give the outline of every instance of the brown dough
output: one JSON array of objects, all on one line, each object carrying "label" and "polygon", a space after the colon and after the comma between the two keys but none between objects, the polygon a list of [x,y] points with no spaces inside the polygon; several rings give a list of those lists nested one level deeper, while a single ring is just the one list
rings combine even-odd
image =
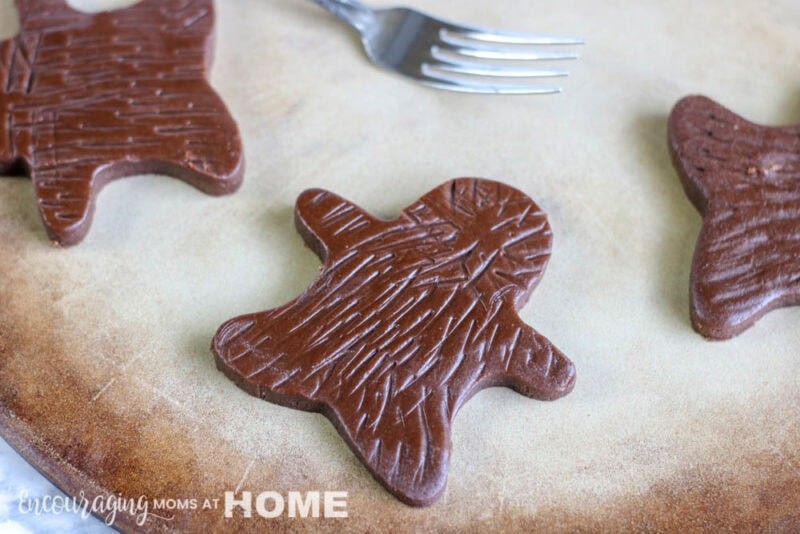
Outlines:
[{"label": "brown dough", "polygon": [[311,190],[301,194],[296,207],[296,225],[309,246],[325,261],[320,278],[295,300],[277,309],[240,317],[223,325],[212,342],[219,368],[250,394],[282,405],[325,414],[377,480],[401,500],[412,505],[431,505],[444,491],[450,452],[450,429],[457,411],[476,391],[493,386],[507,386],[535,399],[556,399],[573,390],[575,367],[559,350],[520,319],[517,313],[539,281],[550,257],[552,235],[545,215],[529,197],[507,185],[480,179],[457,179],[434,189],[392,221],[378,220],[355,205],[325,190]]},{"label": "brown dough", "polygon": [[746,120],[705,97],[694,96],[683,99],[674,107],[669,122],[669,144],[674,163],[689,197],[703,216],[703,225],[697,244],[691,274],[691,317],[695,329],[707,338],[724,339],[738,335],[772,309],[800,303],[800,126],[778,127],[761,126]]},{"label": "brown dough", "polygon": [[88,15],[71,9],[64,0],[16,0],[22,31],[14,38],[0,43],[0,175],[29,175],[33,181],[41,215],[51,240],[55,245],[71,245],[81,241],[89,230],[96,193],[111,179],[143,173],[164,174],[179,178],[211,194],[227,194],[239,188],[243,173],[242,149],[237,127],[224,104],[205,79],[210,65],[214,14],[212,0],[144,0],[131,8]]}]

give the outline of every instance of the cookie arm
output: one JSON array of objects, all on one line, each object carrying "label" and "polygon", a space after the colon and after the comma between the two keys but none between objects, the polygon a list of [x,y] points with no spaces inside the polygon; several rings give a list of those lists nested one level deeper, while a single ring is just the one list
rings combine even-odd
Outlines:
[{"label": "cookie arm", "polygon": [[295,212],[295,223],[298,230],[310,248],[324,261],[330,264],[353,249],[370,236],[378,232],[379,221],[351,202],[333,193],[320,189],[311,189],[303,192],[297,200]]}]

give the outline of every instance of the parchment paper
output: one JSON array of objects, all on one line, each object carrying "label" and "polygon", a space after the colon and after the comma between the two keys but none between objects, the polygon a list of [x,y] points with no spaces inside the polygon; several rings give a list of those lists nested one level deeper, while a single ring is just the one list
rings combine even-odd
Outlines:
[{"label": "parchment paper", "polygon": [[[48,245],[28,179],[0,179],[0,427],[4,436],[67,492],[131,497],[221,499],[225,491],[348,491],[348,519],[224,518],[222,509],[175,511],[171,520],[149,517],[142,530],[460,530],[694,530],[727,528],[789,531],[800,526],[800,327],[800,308],[774,311],[741,336],[728,342],[706,342],[689,326],[688,279],[700,218],[683,193],[666,149],[666,116],[679,97],[702,92],[754,121],[779,125],[800,121],[799,6],[796,1],[590,1],[432,0],[411,5],[451,19],[492,27],[583,36],[586,42],[561,95],[541,97],[470,96],[428,89],[370,65],[352,31],[312,3],[294,0],[226,0],[217,2],[217,46],[211,80],[240,124],[248,163],[244,187],[233,196],[214,199],[174,179],[147,176],[119,180],[102,191],[89,237],[77,247],[57,251]],[[533,401],[504,388],[476,395],[456,417],[448,489],[439,504],[420,510],[401,504],[375,482],[324,417],[273,405],[248,396],[216,370],[209,345],[217,326],[231,317],[280,305],[301,292],[316,276],[320,263],[294,230],[292,211],[298,193],[313,186],[329,189],[387,218],[447,179],[462,176],[492,177],[525,191],[549,214],[555,246],[548,272],[520,315],[576,362],[579,377],[573,394],[552,403]],[[1,17],[0,36],[13,35],[14,20]],[[134,518],[125,517],[117,526],[138,531]],[[11,0],[0,0],[0,13],[11,13]]]}]

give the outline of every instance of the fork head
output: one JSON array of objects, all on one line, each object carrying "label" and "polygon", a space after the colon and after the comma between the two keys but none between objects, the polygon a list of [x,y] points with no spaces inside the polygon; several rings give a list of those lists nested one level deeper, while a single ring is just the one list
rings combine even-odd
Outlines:
[{"label": "fork head", "polygon": [[473,93],[516,94],[540,94],[561,92],[561,87],[537,83],[538,79],[568,76],[567,70],[531,67],[533,61],[553,61],[577,59],[577,55],[570,51],[554,50],[552,46],[576,45],[584,43],[580,38],[534,35],[485,29],[450,23],[407,8],[395,8],[382,10],[369,10],[359,28],[366,51],[371,60],[381,66],[413,78],[427,85],[448,90]]}]

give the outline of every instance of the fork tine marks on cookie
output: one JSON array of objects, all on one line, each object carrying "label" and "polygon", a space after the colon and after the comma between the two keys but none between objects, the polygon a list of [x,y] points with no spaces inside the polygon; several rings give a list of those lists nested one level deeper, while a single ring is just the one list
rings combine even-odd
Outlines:
[{"label": "fork tine marks on cookie", "polygon": [[407,8],[372,9],[354,0],[313,0],[358,29],[369,58],[378,65],[413,78],[426,85],[459,92],[505,94],[543,94],[561,92],[561,87],[541,84],[534,81],[540,78],[566,77],[569,71],[562,69],[533,67],[525,62],[575,60],[579,56],[572,51],[547,48],[582,45],[583,39],[572,37],[540,35],[487,29],[456,24],[444,21]]}]

